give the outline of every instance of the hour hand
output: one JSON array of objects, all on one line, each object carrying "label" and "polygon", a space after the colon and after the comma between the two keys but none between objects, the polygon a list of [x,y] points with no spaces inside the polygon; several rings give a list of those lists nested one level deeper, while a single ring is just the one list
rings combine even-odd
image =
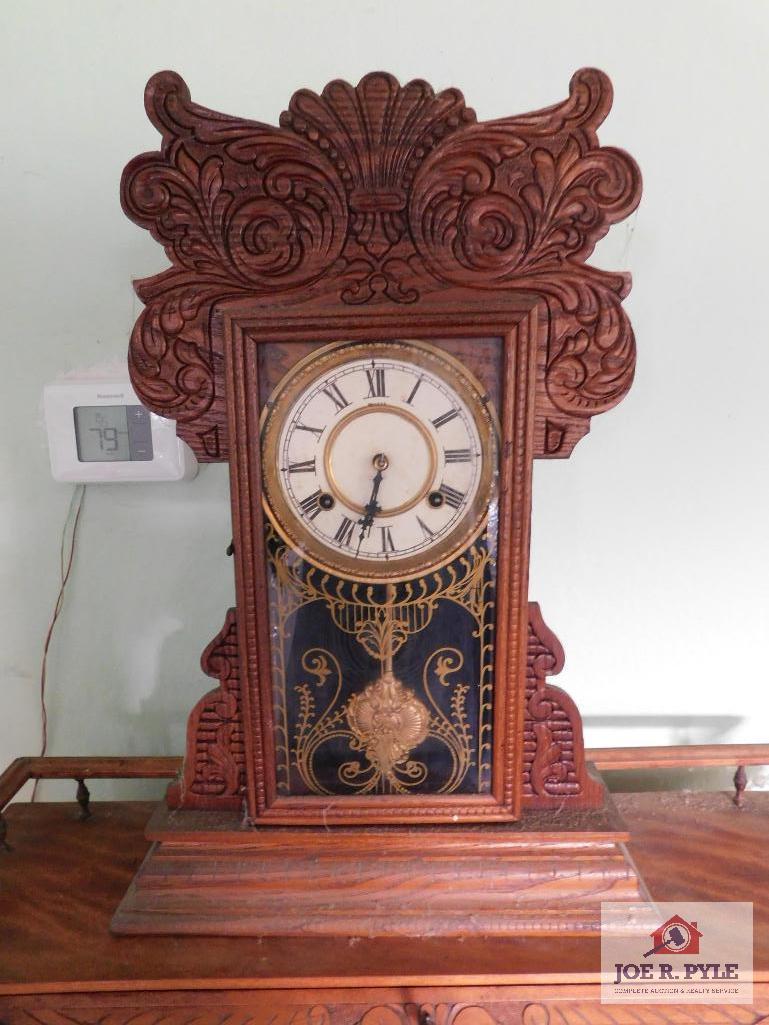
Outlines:
[{"label": "hour hand", "polygon": [[387,457],[378,453],[374,458],[373,463],[377,470],[373,480],[371,495],[368,502],[364,507],[364,515],[358,522],[361,528],[359,535],[357,550],[356,554],[359,554],[361,545],[370,532],[375,516],[381,509],[377,500],[379,491],[383,478],[383,472],[388,466]]},{"label": "hour hand", "polygon": [[372,493],[368,503],[364,507],[364,516],[358,522],[361,528],[359,535],[358,546],[358,552],[363,541],[368,535],[373,524],[374,517],[380,509],[377,500],[378,491],[381,484],[382,476],[381,471],[378,471],[374,479]]}]

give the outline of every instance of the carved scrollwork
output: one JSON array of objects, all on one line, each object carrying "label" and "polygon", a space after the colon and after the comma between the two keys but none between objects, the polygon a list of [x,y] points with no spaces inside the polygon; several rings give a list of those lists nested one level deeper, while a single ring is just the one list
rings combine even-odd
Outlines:
[{"label": "carved scrollwork", "polygon": [[209,315],[213,303],[229,297],[292,289],[310,282],[325,274],[340,255],[346,238],[347,208],[342,185],[333,165],[304,140],[275,128],[218,114],[192,103],[185,82],[176,74],[165,71],[149,80],[144,101],[149,117],[164,136],[162,152],[139,155],[126,167],[120,191],[125,214],[149,231],[164,247],[173,268],[137,285],[137,293],[148,305],[132,333],[130,369],[140,395],[157,411],[181,421],[194,420],[209,409],[215,397],[215,367],[210,356]]},{"label": "carved scrollwork", "polygon": [[521,1016],[522,1025],[588,1025],[592,1022],[602,1025],[627,1025],[631,1021],[636,1025],[694,1025],[705,1020],[711,1025],[755,1025],[766,1020],[766,1014],[756,1007],[731,1004],[708,1004],[706,1008],[695,1004],[633,1004],[632,1008],[623,1004],[612,1005],[584,1000],[558,1000],[560,1001],[526,1003]]},{"label": "carved scrollwork", "polygon": [[606,76],[590,68],[575,74],[565,103],[533,115],[474,125],[438,148],[421,166],[411,194],[411,220],[416,248],[429,271],[445,282],[478,288],[516,288],[538,292],[547,302],[552,322],[546,364],[546,387],[553,404],[563,412],[587,415],[604,411],[620,400],[632,382],[635,353],[632,331],[619,305],[629,289],[629,278],[583,266],[599,238],[634,209],[640,197],[640,175],[634,161],[620,149],[599,148],[595,131],[610,107],[611,88]]},{"label": "carved scrollwork", "polygon": [[240,684],[240,662],[238,653],[236,611],[232,607],[227,613],[222,629],[203,652],[201,666],[206,674],[219,680],[219,687],[203,696],[191,713],[188,728],[189,748],[181,779],[170,786],[168,797],[170,806],[240,809],[246,780],[244,731]]},{"label": "carved scrollwork", "polygon": [[304,284],[327,272],[341,252],[347,233],[347,207],[341,181],[332,163],[303,138],[273,127],[221,115],[192,103],[187,87],[179,76],[165,71],[149,80],[145,100],[149,117],[164,136],[162,153],[143,154],[129,164],[123,176],[122,199],[126,214],[147,229],[164,246],[171,263],[192,273],[198,281],[220,282],[226,292],[231,288],[257,292],[274,287],[285,289]]},{"label": "carved scrollwork", "polygon": [[[599,146],[595,131],[611,106],[611,86],[603,73],[587,68],[574,75],[565,102],[532,114],[480,123],[456,88],[437,93],[423,80],[400,84],[385,72],[366,75],[357,86],[335,80],[319,94],[304,89],[293,96],[277,127],[223,115],[193,103],[185,83],[173,72],[161,72],[148,82],[144,105],[163,139],[161,151],[138,156],[125,168],[121,192],[124,212],[163,245],[172,267],[136,285],[146,307],[133,332],[129,362],[132,379],[142,400],[159,413],[180,420],[180,431],[203,460],[227,458],[220,342],[212,327],[212,311],[227,299],[294,297],[297,303],[320,296],[338,311],[374,304],[416,307],[425,296],[455,289],[519,290],[541,296],[549,323],[538,410],[543,455],[564,455],[586,430],[587,418],[619,402],[631,384],[635,357],[634,336],[620,305],[629,289],[629,277],[588,268],[584,262],[610,226],[630,214],[640,198],[640,176],[634,161],[620,150]],[[561,444],[554,448],[544,421],[560,415]]]},{"label": "carved scrollwork", "polygon": [[225,1025],[290,1025],[331,1025],[332,1020],[337,1020],[335,1012],[344,1005],[307,1005],[273,1000],[261,1006],[255,1003],[221,1003],[215,1008],[196,1002],[173,1005],[162,998],[158,1001],[142,1004],[138,999],[120,1007],[113,1002],[95,1000],[88,1006],[70,1005],[58,997],[56,1001],[59,1007],[47,1006],[21,1008],[13,1017],[13,1022],[34,1025]]},{"label": "carved scrollwork", "polygon": [[487,1005],[460,1003],[417,1004],[413,1003],[360,1005],[304,1005],[272,1001],[259,1008],[251,1004],[232,1004],[225,1002],[214,1011],[199,1005],[165,1006],[140,1011],[137,1006],[117,1007],[110,1003],[95,1001],[87,1008],[67,1004],[64,1011],[46,1006],[20,1008],[13,1018],[14,1022],[29,1022],[33,1025],[119,1025],[220,1025],[224,1020],[231,1025],[330,1025],[331,1021],[349,1022],[353,1025],[496,1025],[519,1022],[523,1025],[614,1025],[691,1025],[705,1021],[712,1025],[755,1025],[766,1020],[766,1014],[760,1007],[748,1005],[633,1005],[631,1013],[626,1005],[603,1005],[597,1000],[566,998],[524,1003],[513,997],[508,1000],[491,1002]]},{"label": "carved scrollwork", "polygon": [[551,321],[545,382],[548,396],[556,408],[565,413],[585,417],[605,411],[620,401],[631,387],[635,368],[635,340],[629,320],[620,304],[630,289],[628,276],[597,271],[584,267],[570,276],[566,272],[556,283],[540,282],[540,290],[547,303]]},{"label": "carved scrollwork", "polygon": [[208,351],[206,332],[210,305],[219,295],[219,291],[188,286],[184,288],[171,288],[150,299],[147,291],[148,304],[135,325],[132,336],[128,362],[132,380],[144,403],[157,412],[181,422],[196,420],[211,407],[216,392],[214,363]]},{"label": "carved scrollwork", "polygon": [[485,1007],[478,1005],[457,1003],[420,1004],[407,1003],[402,1004],[378,1005],[368,1008],[359,1020],[358,1025],[499,1025],[499,1020]]},{"label": "carved scrollwork", "polygon": [[559,673],[564,666],[564,652],[558,639],[545,624],[538,603],[529,602],[529,611],[524,729],[523,806],[535,808],[557,807],[565,803],[583,807],[599,806],[602,801],[602,785],[588,774],[584,760],[581,717],[575,703],[563,690],[549,683],[547,677]]}]

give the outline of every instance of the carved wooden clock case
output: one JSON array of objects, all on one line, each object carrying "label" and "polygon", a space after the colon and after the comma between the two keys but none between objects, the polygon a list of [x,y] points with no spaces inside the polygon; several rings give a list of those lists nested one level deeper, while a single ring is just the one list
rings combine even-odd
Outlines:
[{"label": "carved wooden clock case", "polygon": [[163,137],[161,151],[134,158],[123,174],[124,212],[164,246],[172,267],[136,286],[145,308],[133,332],[128,360],[135,389],[147,407],[174,420],[200,460],[230,463],[237,604],[203,654],[203,669],[219,683],[191,712],[184,770],[147,829],[153,848],[113,920],[114,931],[361,935],[466,935],[597,928],[601,899],[636,899],[643,891],[603,784],[584,764],[580,716],[572,700],[547,680],[563,667],[563,650],[527,596],[532,460],[568,456],[595,416],[616,404],[631,386],[635,354],[632,330],[621,306],[630,278],[585,264],[598,238],[635,208],[642,188],[636,163],[622,151],[599,146],[595,131],[610,109],[612,88],[604,74],[587,68],[574,75],[566,101],[535,113],[480,124],[455,88],[436,93],[422,80],[402,85],[384,72],[294,95],[277,128],[220,114],[194,104],[177,74],[160,72],[146,86],[146,110]]}]

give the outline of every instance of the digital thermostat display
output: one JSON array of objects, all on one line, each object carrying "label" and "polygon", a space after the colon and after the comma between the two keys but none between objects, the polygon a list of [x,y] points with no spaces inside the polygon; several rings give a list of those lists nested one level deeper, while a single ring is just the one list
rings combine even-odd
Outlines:
[{"label": "digital thermostat display", "polygon": [[63,379],[45,386],[43,400],[53,478],[62,482],[90,483],[176,481],[194,478],[197,472],[197,461],[191,449],[176,435],[176,421],[159,416],[142,405],[127,378],[101,377],[89,372],[85,377]]},{"label": "digital thermostat display", "polygon": [[153,459],[152,433],[149,413],[142,405],[101,405],[97,406],[75,406],[73,410],[78,460],[82,462],[102,462],[148,460]]}]

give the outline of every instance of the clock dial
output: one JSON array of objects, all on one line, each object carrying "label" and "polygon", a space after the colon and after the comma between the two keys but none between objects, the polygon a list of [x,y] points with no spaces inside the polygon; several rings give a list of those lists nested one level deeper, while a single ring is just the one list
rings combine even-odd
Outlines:
[{"label": "clock dial", "polygon": [[294,368],[273,394],[263,421],[263,470],[267,511],[279,532],[314,564],[355,579],[402,579],[449,560],[479,532],[486,518],[494,474],[494,420],[477,382],[451,356],[423,342],[334,343]]}]

